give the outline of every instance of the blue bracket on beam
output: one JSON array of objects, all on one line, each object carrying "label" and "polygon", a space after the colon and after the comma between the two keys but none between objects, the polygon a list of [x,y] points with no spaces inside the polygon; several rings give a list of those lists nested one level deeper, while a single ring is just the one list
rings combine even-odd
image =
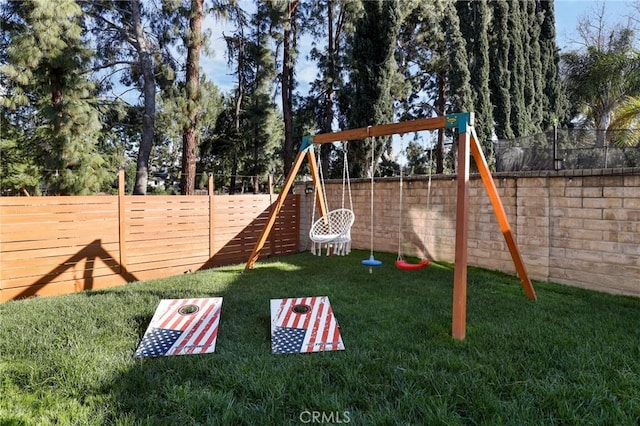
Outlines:
[{"label": "blue bracket on beam", "polygon": [[473,113],[465,112],[467,113],[458,113],[448,114],[446,117],[446,128],[457,128],[461,133],[466,132],[469,125],[473,125]]},{"label": "blue bracket on beam", "polygon": [[302,142],[300,147],[300,151],[308,151],[312,152],[313,150],[314,143],[313,142],[314,137],[312,135],[308,135],[303,137]]}]

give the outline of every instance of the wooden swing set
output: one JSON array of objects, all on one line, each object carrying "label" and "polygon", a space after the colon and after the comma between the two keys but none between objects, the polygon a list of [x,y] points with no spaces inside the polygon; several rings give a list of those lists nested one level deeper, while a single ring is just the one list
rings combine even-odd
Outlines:
[{"label": "wooden swing set", "polygon": [[313,182],[317,189],[316,200],[322,217],[326,217],[327,209],[313,149],[314,144],[330,143],[339,141],[362,140],[367,138],[446,128],[458,129],[457,201],[456,216],[455,255],[452,316],[452,338],[464,341],[466,332],[467,268],[469,197],[469,174],[470,154],[473,157],[490,200],[500,228],[504,237],[526,296],[531,300],[537,300],[535,291],[508,221],[507,216],[473,126],[474,122],[474,113],[466,112],[431,118],[426,118],[309,136],[304,138],[299,152],[278,196],[265,226],[245,266],[246,270],[252,269],[274,225],[277,215],[281,208],[305,157],[308,161]]}]

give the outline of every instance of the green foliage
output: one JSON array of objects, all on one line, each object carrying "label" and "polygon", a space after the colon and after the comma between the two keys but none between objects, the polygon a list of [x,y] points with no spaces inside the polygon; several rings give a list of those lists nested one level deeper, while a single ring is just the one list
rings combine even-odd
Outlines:
[{"label": "green foliage", "polygon": [[2,195],[16,195],[21,192],[25,192],[31,195],[35,194],[39,194],[40,190],[39,184],[42,171],[27,144],[20,144],[21,131],[15,128],[3,114],[0,118],[0,186],[2,190]]},{"label": "green foliage", "polygon": [[[0,354],[0,424],[189,424],[280,425],[299,424],[302,410],[349,413],[352,424],[636,424],[640,413],[638,346],[640,323],[640,299],[610,295],[549,283],[535,283],[538,302],[527,301],[517,278],[472,267],[468,273],[467,340],[459,342],[450,338],[453,267],[438,262],[421,271],[406,272],[393,267],[396,253],[375,254],[384,264],[370,275],[359,262],[370,253],[356,250],[350,256],[322,258],[305,253],[261,262],[248,273],[239,265],[67,296],[16,301],[0,304]],[[161,298],[224,297],[216,353],[139,360],[132,357]],[[297,355],[271,355],[270,350],[269,298],[328,295],[346,347],[344,351]]]},{"label": "green foliage", "polygon": [[490,3],[493,15],[493,24],[492,26],[494,34],[490,49],[490,56],[494,64],[491,72],[490,85],[492,96],[492,101],[495,107],[494,109],[495,131],[499,139],[511,139],[515,136],[511,121],[511,73],[509,52],[510,48],[509,23],[510,3],[504,0],[498,0]]},{"label": "green foliage", "polygon": [[421,144],[416,141],[410,141],[405,150],[406,151],[407,163],[405,167],[407,176],[408,175],[427,174],[432,172],[435,168],[431,161],[433,157],[432,152],[425,151]]},{"label": "green foliage", "polygon": [[[32,158],[46,173],[42,176],[52,193],[82,194],[93,193],[100,190],[109,177],[103,170],[104,160],[96,147],[101,126],[95,107],[95,94],[93,86],[86,77],[86,72],[92,52],[86,49],[81,20],[82,12],[74,0],[66,0],[56,3],[42,1],[32,2],[10,2],[14,21],[6,52],[8,60],[0,69],[8,94],[3,100],[4,111],[17,111],[4,119],[13,122],[14,129],[24,122],[32,126],[29,131],[15,137],[11,145],[17,149],[24,144],[35,152],[26,158]],[[6,166],[19,172],[25,170],[24,164]],[[35,121],[30,115],[37,114]]]},{"label": "green foliage", "polygon": [[640,93],[640,54],[633,51],[631,46],[620,43],[613,43],[617,47],[604,52],[591,46],[585,52],[575,51],[566,53],[563,57],[565,68],[565,79],[570,100],[576,109],[573,113],[583,113],[587,118],[587,124],[595,129],[606,130],[612,122],[616,109],[621,106],[628,96],[634,96]]},{"label": "green foliage", "polygon": [[489,53],[489,26],[491,19],[489,7],[486,0],[469,2],[456,2],[456,7],[460,21],[460,30],[466,42],[466,49],[468,53],[468,64],[473,101],[472,109],[475,113],[476,122],[474,127],[480,141],[486,141],[491,139],[493,128],[493,106],[491,102],[490,84],[490,77],[491,63]]},{"label": "green foliage", "polygon": [[[343,111],[348,118],[349,127],[353,128],[392,122],[394,115],[393,107],[395,95],[392,91],[393,84],[397,71],[397,66],[394,58],[397,36],[401,20],[399,1],[376,0],[363,2],[364,12],[357,22],[351,45],[350,63],[351,67],[350,81],[345,92],[349,98],[349,105],[343,97],[340,105],[349,112]],[[384,148],[389,142],[389,138],[373,138],[366,144],[350,144],[349,148],[353,166],[350,174],[354,177],[370,175],[371,154],[370,143],[375,145],[374,159],[379,159]]]},{"label": "green foliage", "polygon": [[[202,168],[214,171],[215,176],[231,177],[231,192],[235,191],[237,175],[253,176],[254,192],[258,189],[258,178],[277,170],[277,161],[280,154],[283,126],[282,119],[271,96],[272,85],[276,75],[274,58],[269,44],[273,42],[270,24],[270,13],[272,9],[262,2],[251,17],[237,5],[230,8],[231,17],[237,25],[235,33],[226,37],[228,50],[229,64],[234,67],[236,80],[235,94],[224,97],[222,108],[215,125],[202,139],[201,152],[208,166]],[[216,181],[216,188],[230,183],[223,178],[222,182]]]},{"label": "green foliage", "polygon": [[460,22],[455,8],[451,7],[446,9],[441,24],[443,26],[445,34],[445,43],[444,47],[447,53],[448,64],[446,74],[449,86],[447,101],[447,113],[451,113],[463,111],[471,111],[473,107],[468,60],[466,53],[466,43],[460,30]]},{"label": "green foliage", "polygon": [[566,94],[562,86],[559,75],[559,65],[560,61],[556,41],[554,3],[549,1],[539,2],[543,15],[540,34],[541,59],[544,82],[542,105],[543,111],[542,130],[547,131],[560,122],[564,122],[567,115],[567,103]]},{"label": "green foliage", "polygon": [[615,144],[619,146],[635,146],[640,145],[640,96],[626,98],[616,111],[612,122],[609,129],[624,129],[627,131],[621,132],[616,132]]}]

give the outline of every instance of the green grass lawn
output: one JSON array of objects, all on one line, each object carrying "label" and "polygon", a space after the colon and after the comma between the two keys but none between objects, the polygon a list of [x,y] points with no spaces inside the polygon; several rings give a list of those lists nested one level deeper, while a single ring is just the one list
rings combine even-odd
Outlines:
[{"label": "green grass lawn", "polygon": [[[305,253],[258,263],[253,271],[245,272],[240,265],[104,290],[59,297],[16,301],[0,305],[0,425],[94,424],[169,424],[287,425],[326,421],[358,425],[491,424],[640,424],[640,299],[609,295],[548,283],[535,283],[539,301],[528,301],[516,277],[474,268],[469,269],[467,339],[462,342],[451,339],[452,266],[438,263],[419,271],[401,271],[392,266],[396,254],[376,254],[385,263],[371,273],[359,262],[369,254],[357,251],[346,257],[316,257]],[[133,355],[161,299],[224,296],[217,346],[215,354],[135,359]],[[271,355],[269,299],[275,298],[328,295],[341,330],[346,350],[302,355]]]}]

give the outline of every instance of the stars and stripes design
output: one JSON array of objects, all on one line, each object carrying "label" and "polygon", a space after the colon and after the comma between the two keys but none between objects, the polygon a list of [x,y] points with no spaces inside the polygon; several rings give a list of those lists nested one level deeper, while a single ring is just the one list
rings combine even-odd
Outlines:
[{"label": "stars and stripes design", "polygon": [[215,351],[222,301],[222,297],[216,298],[166,299],[161,300],[141,341],[135,353],[134,358],[210,353]]},{"label": "stars and stripes design", "polygon": [[277,354],[318,352],[323,351],[344,350],[344,345],[340,333],[340,329],[332,310],[328,296],[313,297],[278,299],[270,300],[271,314],[272,353]]}]

